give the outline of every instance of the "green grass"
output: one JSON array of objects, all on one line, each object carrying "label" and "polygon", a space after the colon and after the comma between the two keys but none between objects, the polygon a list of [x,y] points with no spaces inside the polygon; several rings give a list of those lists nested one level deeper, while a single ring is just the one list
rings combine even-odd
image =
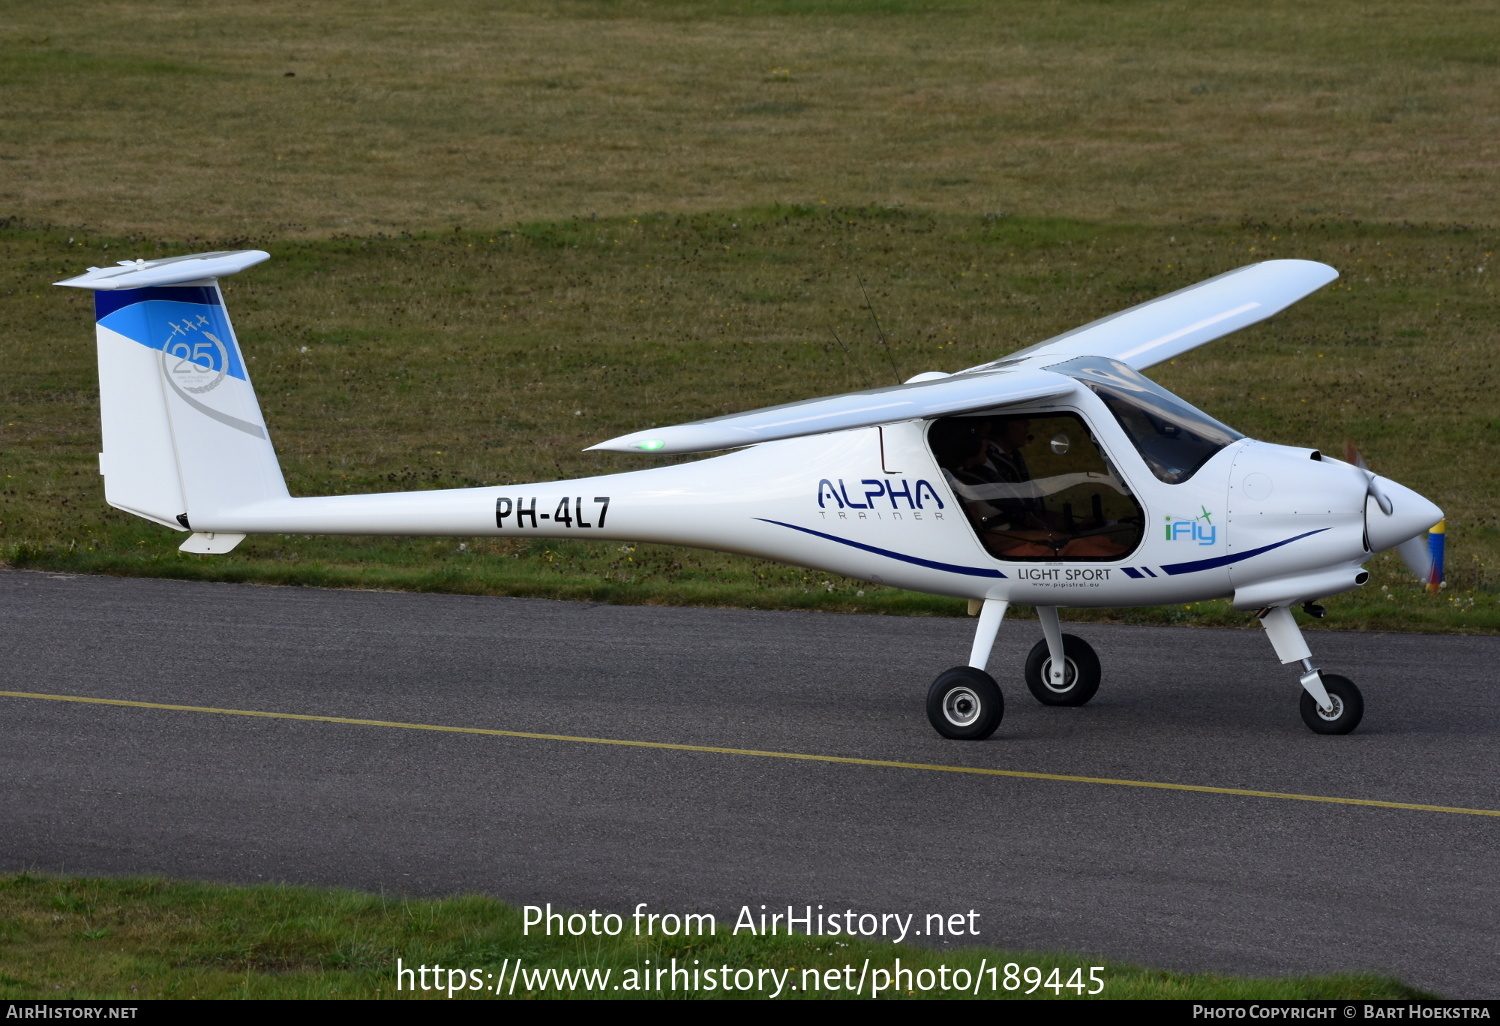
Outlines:
[{"label": "green grass", "polygon": [[[1371,560],[1372,583],[1331,601],[1326,627],[1490,631],[1500,629],[1500,497],[1494,277],[1487,268],[1500,233],[1487,229],[1358,226],[1345,223],[1127,226],[1060,220],[925,214],[903,210],[782,207],[709,215],[561,221],[421,236],[304,240],[270,244],[275,258],[229,283],[228,299],[294,495],[469,486],[595,474],[650,464],[645,458],[581,452],[589,444],[630,430],[866,386],[929,369],[955,370],[1250,260],[1276,255],[1324,259],[1345,271],[1343,279],[1277,318],[1154,370],[1163,383],[1253,437],[1338,451],[1352,438],[1377,469],[1435,499],[1448,513],[1450,588],[1436,599],[1417,588],[1389,554]],[[251,538],[225,558],[179,555],[180,535],[105,507],[97,474],[97,399],[88,296],[44,284],[119,254],[177,252],[187,244],[74,235],[14,223],[0,230],[0,351],[8,371],[0,387],[0,558],[13,567],[167,577],[645,602],[959,615],[964,604],[760,561],[660,546],[497,539]],[[1222,603],[1071,615],[1160,623],[1249,624]],[[866,283],[892,344],[878,345],[855,277]]]},{"label": "green grass", "polygon": [[[994,966],[1040,967],[1044,980],[1057,967],[1064,982],[1077,967],[1103,966],[1104,998],[1227,999],[1398,999],[1430,996],[1389,978],[1359,976],[1265,979],[1157,971],[1076,955],[967,948],[939,951],[832,937],[733,935],[733,920],[721,917],[713,937],[634,936],[628,908],[619,908],[624,927],[619,937],[550,937],[524,932],[521,911],[489,898],[473,896],[434,900],[277,886],[237,887],[146,879],[68,879],[31,875],[0,875],[0,999],[309,998],[448,998],[446,991],[396,990],[396,963],[500,973],[509,958],[535,969],[607,968],[617,983],[629,972],[670,963],[792,971],[789,981],[802,981],[802,971],[853,968],[856,979],[867,957],[873,968],[892,968],[896,958],[913,970]],[[523,980],[513,997],[590,996],[525,987]],[[607,997],[664,996],[610,991]],[[1034,997],[1059,997],[1043,985]],[[461,990],[454,997],[495,997]],[[944,996],[939,990],[911,996]],[[815,996],[799,991],[782,997]]]},{"label": "green grass", "polygon": [[304,236],[471,227],[574,216],[721,211],[780,202],[890,205],[973,214],[997,211],[1130,224],[1240,218],[1347,217],[1390,223],[1494,222],[1493,170],[1500,153],[1500,29],[1484,0],[1228,0],[1210,6],[1185,0],[730,0],[415,1],[378,7],[348,2],[58,3],[9,5],[0,35],[0,209],[35,220],[159,238]]}]

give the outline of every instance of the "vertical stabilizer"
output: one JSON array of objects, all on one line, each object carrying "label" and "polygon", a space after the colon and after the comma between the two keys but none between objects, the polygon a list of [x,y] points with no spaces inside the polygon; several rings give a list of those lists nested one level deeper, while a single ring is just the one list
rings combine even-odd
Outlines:
[{"label": "vertical stabilizer", "polygon": [[193,518],[288,495],[216,278],[268,259],[260,250],[124,263],[57,283],[94,290],[103,436],[101,463],[107,502],[119,508],[178,529],[189,528]]}]

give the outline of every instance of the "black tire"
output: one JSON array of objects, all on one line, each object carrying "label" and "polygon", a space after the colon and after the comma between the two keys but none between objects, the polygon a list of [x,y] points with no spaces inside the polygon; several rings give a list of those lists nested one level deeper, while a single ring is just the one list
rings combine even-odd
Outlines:
[{"label": "black tire", "polygon": [[1307,726],[1316,733],[1328,735],[1339,735],[1351,733],[1360,723],[1363,713],[1363,701],[1361,693],[1353,682],[1339,675],[1323,674],[1322,678],[1325,689],[1335,704],[1331,715],[1325,715],[1311,694],[1303,689],[1300,707],[1302,717]]},{"label": "black tire", "polygon": [[927,699],[927,715],[933,727],[945,738],[960,740],[982,740],[991,736],[1000,724],[1004,711],[1003,695],[998,685],[988,673],[964,665],[945,671],[931,685]]},{"label": "black tire", "polygon": [[1101,667],[1097,656],[1089,644],[1082,639],[1070,634],[1062,634],[1066,666],[1063,686],[1055,689],[1049,682],[1051,659],[1046,639],[1037,643],[1030,652],[1025,667],[1025,677],[1028,688],[1038,701],[1048,706],[1080,706],[1088,702],[1097,692],[1101,678]]}]

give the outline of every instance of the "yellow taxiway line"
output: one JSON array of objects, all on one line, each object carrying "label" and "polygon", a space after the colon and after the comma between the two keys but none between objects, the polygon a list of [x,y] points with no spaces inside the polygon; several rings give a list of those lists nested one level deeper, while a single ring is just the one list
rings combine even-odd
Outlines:
[{"label": "yellow taxiway line", "polygon": [[301,721],[453,733],[791,760],[917,771],[949,773],[1199,793],[1465,815],[1500,817],[1500,810],[1492,810],[1186,784],[899,761],[697,745],[549,734],[542,733],[279,712],[217,708],[54,694],[0,691],[1,697],[270,719]]}]

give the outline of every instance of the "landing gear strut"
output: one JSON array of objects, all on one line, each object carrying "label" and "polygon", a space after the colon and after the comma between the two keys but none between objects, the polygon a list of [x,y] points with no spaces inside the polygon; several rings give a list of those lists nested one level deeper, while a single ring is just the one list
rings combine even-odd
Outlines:
[{"label": "landing gear strut", "polygon": [[1310,651],[1288,606],[1277,606],[1258,614],[1278,657],[1285,664],[1300,663],[1304,672],[1300,679],[1303,690],[1300,707],[1302,719],[1310,729],[1319,734],[1348,734],[1357,727],[1363,715],[1363,697],[1353,682],[1342,676],[1323,673],[1312,664]]},{"label": "landing gear strut", "polygon": [[[980,740],[990,737],[1003,719],[1003,698],[999,687],[985,669],[1008,604],[1005,600],[988,599],[976,604],[980,615],[968,666],[951,668],[938,677],[929,690],[927,711],[930,723],[942,736],[954,739]],[[1090,646],[1078,636],[1062,634],[1056,607],[1037,607],[1045,638],[1030,651],[1025,670],[1027,686],[1040,703],[1053,706],[1081,706],[1090,700],[1098,690],[1101,676],[1100,661]]]}]

